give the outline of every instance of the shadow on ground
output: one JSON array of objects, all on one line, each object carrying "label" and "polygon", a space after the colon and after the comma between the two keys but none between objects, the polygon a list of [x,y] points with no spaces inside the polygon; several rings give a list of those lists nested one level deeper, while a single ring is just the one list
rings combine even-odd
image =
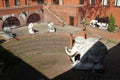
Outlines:
[{"label": "shadow on ground", "polygon": [[[26,63],[22,60],[19,58],[15,56],[10,52],[5,49],[1,46],[0,47],[0,80],[49,80],[51,79],[49,79],[44,75],[40,72],[33,68],[33,67]],[[104,60],[103,65],[104,63],[105,72],[103,73],[96,72],[90,71],[76,71],[70,70],[57,76],[52,79],[51,80],[119,80],[120,78],[120,52],[119,54],[120,50],[120,44],[119,44],[115,46],[109,50],[107,55]]]},{"label": "shadow on ground", "polygon": [[119,63],[120,59],[120,44],[119,44],[115,46],[108,51],[108,53],[103,62],[104,68],[104,72],[102,72],[102,73],[98,71],[99,72],[95,71],[97,72],[93,71],[95,72],[91,71],[76,71],[70,70],[58,76],[51,80],[64,80],[62,79],[67,80],[120,80],[120,61]]},{"label": "shadow on ground", "polygon": [[0,80],[50,80],[40,72],[39,72],[33,68],[33,67],[29,65],[19,58],[15,56],[10,52],[5,49],[1,46],[0,47]]}]

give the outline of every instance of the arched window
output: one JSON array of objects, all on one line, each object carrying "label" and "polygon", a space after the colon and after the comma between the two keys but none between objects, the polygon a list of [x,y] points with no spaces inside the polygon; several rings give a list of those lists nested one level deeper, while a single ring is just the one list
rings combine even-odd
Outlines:
[{"label": "arched window", "polygon": [[120,0],[115,0],[114,4],[115,6],[119,6],[120,8]]}]

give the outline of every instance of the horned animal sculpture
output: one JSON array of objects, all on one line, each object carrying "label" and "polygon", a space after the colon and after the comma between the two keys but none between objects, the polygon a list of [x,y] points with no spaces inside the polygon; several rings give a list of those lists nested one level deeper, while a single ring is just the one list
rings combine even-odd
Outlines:
[{"label": "horned animal sculpture", "polygon": [[[69,48],[65,47],[65,51],[70,57],[72,62],[73,62],[72,66],[76,69],[86,69],[84,70],[89,69],[102,69],[103,67],[102,62],[104,58],[107,53],[107,49],[105,45],[101,42],[100,43],[99,38],[88,38],[86,39],[82,37],[79,36],[75,38],[75,42],[72,48],[73,49],[67,49]],[[79,59],[76,60],[76,55],[78,55],[79,53]]]}]

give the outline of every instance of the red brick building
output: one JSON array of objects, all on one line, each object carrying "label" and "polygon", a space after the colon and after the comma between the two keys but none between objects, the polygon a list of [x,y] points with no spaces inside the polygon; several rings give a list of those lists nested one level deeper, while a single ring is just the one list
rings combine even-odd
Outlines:
[{"label": "red brick building", "polygon": [[44,17],[43,12],[43,5],[44,1],[42,0],[0,0],[0,29],[1,29],[5,26],[15,27],[19,27],[23,25],[25,25],[31,22],[36,22],[41,21],[42,23],[43,19],[43,15]]},{"label": "red brick building", "polygon": [[[50,22],[52,21],[59,25],[63,26],[67,24],[68,25],[79,26],[80,23],[83,17],[87,19],[85,20],[88,22],[93,19],[95,19],[95,17],[99,15],[101,17],[109,17],[111,13],[112,13],[115,19],[116,24],[119,28],[120,26],[120,16],[119,18],[120,10],[120,0],[0,0],[0,23],[2,23],[1,28],[5,26],[3,25],[7,23],[5,22],[10,22],[9,25],[13,25],[16,24],[17,26],[22,25],[24,25],[28,23],[33,22],[41,21]],[[10,16],[15,17],[13,18],[9,19]],[[21,15],[21,13],[23,14],[25,15]],[[10,20],[12,19],[12,21]],[[15,22],[16,21],[18,22]]]},{"label": "red brick building", "polygon": [[111,13],[112,13],[115,19],[117,27],[118,26],[120,26],[120,16],[119,18],[120,10],[120,0],[46,0],[48,1],[47,4],[49,4],[49,8],[52,10],[64,20],[65,20],[66,23],[72,25],[79,26],[79,25],[81,21],[81,17],[85,17],[88,22],[92,19],[93,19],[97,16],[99,15],[101,17],[109,17]]}]

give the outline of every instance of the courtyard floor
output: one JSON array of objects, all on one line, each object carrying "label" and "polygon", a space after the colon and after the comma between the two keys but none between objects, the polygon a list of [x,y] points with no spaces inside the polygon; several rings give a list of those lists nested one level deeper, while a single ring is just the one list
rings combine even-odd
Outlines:
[{"label": "courtyard floor", "polygon": [[[81,29],[77,27],[67,26],[68,27],[63,27],[55,26],[57,30],[57,32],[55,33],[48,33],[47,30],[48,30],[47,23],[39,23],[33,28],[39,32],[35,35],[31,37],[23,38],[18,40],[14,39],[6,40],[6,38],[0,35],[0,44],[1,42],[0,50],[1,56],[0,54],[1,60],[2,58],[4,62],[6,67],[5,72],[5,76],[2,76],[10,80],[119,80],[120,78],[120,63],[119,65],[120,57],[120,53],[119,55],[120,49],[120,44],[117,42],[109,40],[111,39],[106,39],[102,38],[101,41],[106,45],[108,49],[108,53],[103,63],[105,69],[104,71],[106,72],[102,73],[87,71],[73,71],[72,68],[71,63],[69,60],[69,59],[64,50],[64,47],[70,43],[68,43],[66,42],[70,40],[68,39],[70,38],[59,35],[63,38],[61,40],[58,35],[55,34],[58,33],[74,33],[81,34]],[[29,35],[28,31],[26,26],[16,29],[15,29],[12,31],[18,35],[18,36]],[[47,33],[47,35],[36,35],[38,34],[42,34],[43,33]]]}]

